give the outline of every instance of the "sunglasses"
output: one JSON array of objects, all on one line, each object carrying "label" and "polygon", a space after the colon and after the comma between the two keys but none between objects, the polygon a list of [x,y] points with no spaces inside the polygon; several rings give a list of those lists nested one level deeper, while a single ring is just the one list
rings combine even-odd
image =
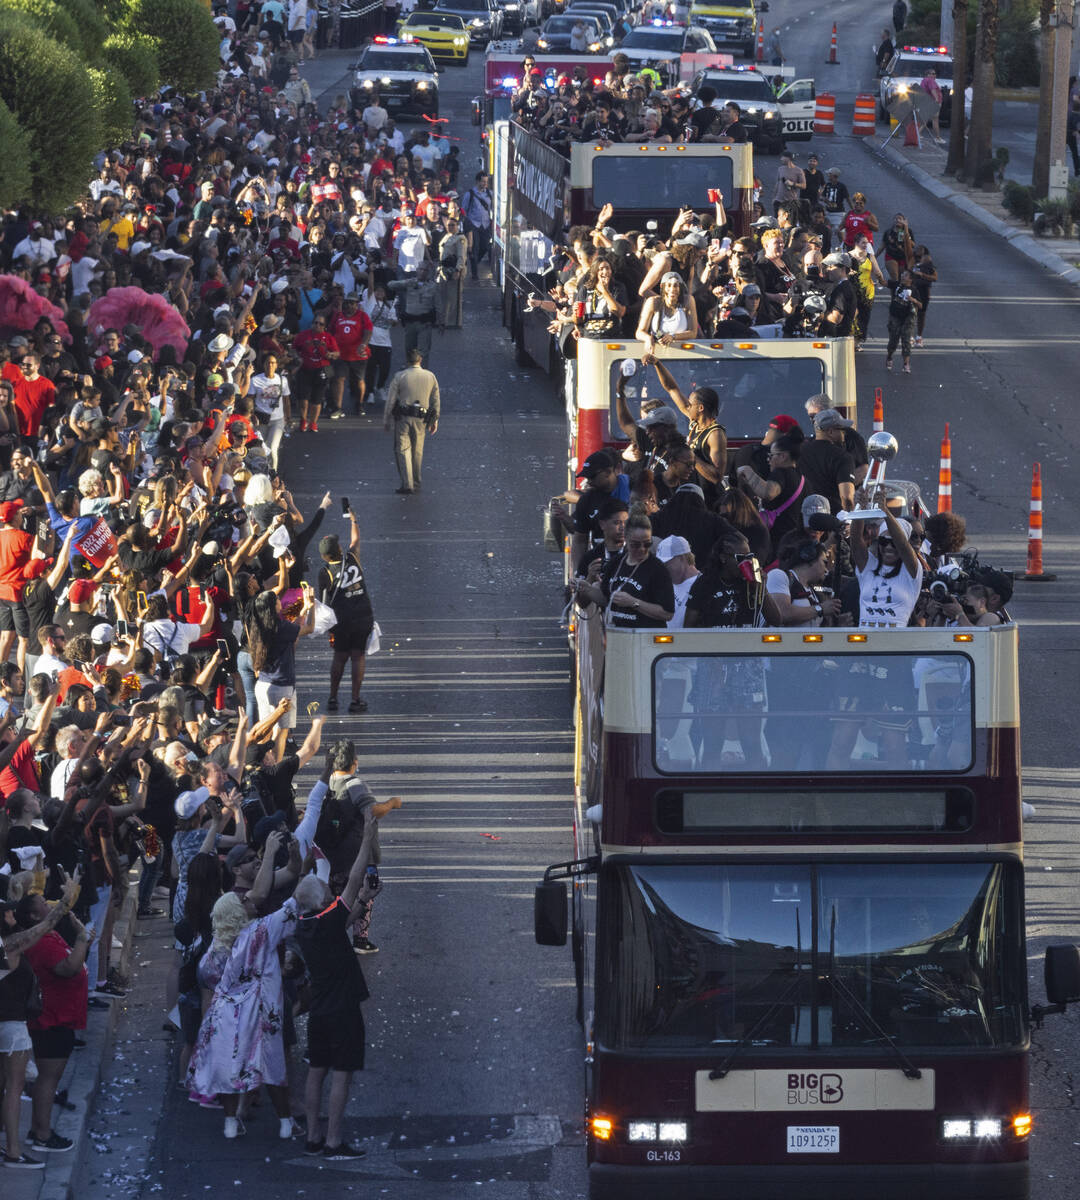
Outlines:
[{"label": "sunglasses", "polygon": [[894,546],[895,544],[892,538],[886,537],[879,537],[877,540],[877,544],[882,547],[890,546]]},{"label": "sunglasses", "polygon": [[649,548],[652,543],[652,538],[645,540],[632,539],[627,542],[629,546],[637,548]]}]

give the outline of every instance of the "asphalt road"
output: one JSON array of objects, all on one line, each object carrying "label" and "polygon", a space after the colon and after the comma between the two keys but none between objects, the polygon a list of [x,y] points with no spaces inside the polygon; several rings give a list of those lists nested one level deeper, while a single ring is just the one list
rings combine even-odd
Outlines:
[{"label": "asphalt road", "polygon": [[[382,951],[364,962],[370,987],[368,1068],[354,1087],[347,1129],[370,1149],[362,1165],[318,1164],[277,1143],[269,1116],[254,1117],[244,1141],[223,1142],[220,1113],[197,1110],[174,1085],[173,1040],[160,1033],[162,980],[170,940],[164,921],[147,928],[136,955],[139,971],[77,1196],[84,1200],[166,1196],[173,1200],[238,1189],[272,1198],[325,1194],[444,1200],[482,1194],[501,1200],[584,1197],[580,1042],[573,1017],[570,953],[537,948],[532,941],[532,885],[544,865],[569,856],[570,749],[564,645],[558,629],[559,563],[541,547],[539,506],[562,478],[563,418],[548,380],[514,366],[490,284],[467,289],[467,328],[437,340],[432,363],[444,389],[444,417],[429,447],[423,496],[398,498],[389,438],[371,420],[350,419],[287,442],[283,462],[300,506],[310,511],[326,488],[349,495],[362,518],[364,558],[386,647],[370,664],[366,717],[338,717],[326,733],[358,739],[363,767],[378,795],[401,794],[406,806],[383,823],[384,880],[371,935]],[[885,388],[886,425],[903,447],[892,473],[932,489],[943,422],[952,425],[954,501],[985,561],[1022,569],[1031,462],[1042,460],[1046,490],[1046,557],[1057,583],[1020,585],[1012,611],[1021,622],[1025,795],[1039,810],[1028,832],[1028,923],[1033,998],[1039,998],[1043,945],[1076,937],[1078,779],[1075,725],[1080,639],[1073,595],[1080,575],[1079,500],[1071,475],[1079,438],[1072,414],[1080,353],[1075,337],[1078,296],[1005,245],[891,173],[851,138],[837,137],[815,147],[884,217],[902,207],[919,237],[930,243],[939,271],[924,350],[916,354],[912,377],[885,374],[880,306],[859,364],[860,395]],[[1074,1200],[1079,1177],[1072,1082],[1080,1073],[1075,1012],[1034,1035],[1034,1196],[1039,1200]],[[443,108],[470,174],[477,146],[467,106],[482,77],[480,55],[466,68],[443,73]],[[323,698],[327,655],[320,647],[304,659],[302,698]],[[318,61],[309,77],[333,92],[346,56]],[[771,195],[773,159],[760,170]],[[861,7],[847,0],[837,20]]]}]

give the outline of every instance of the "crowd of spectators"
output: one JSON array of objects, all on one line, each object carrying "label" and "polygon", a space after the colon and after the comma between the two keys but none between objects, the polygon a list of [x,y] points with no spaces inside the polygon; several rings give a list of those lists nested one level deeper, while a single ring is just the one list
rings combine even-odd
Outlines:
[{"label": "crowd of spectators", "polygon": [[[244,1098],[266,1084],[285,1139],[303,1131],[308,1154],[360,1158],[341,1128],[350,1077],[365,1059],[361,1002],[367,994],[357,957],[378,950],[370,935],[379,857],[377,823],[402,801],[378,802],[361,778],[354,743],[337,741],[305,806],[296,804],[296,773],[320,751],[323,722],[350,667],[348,713],[363,714],[365,657],[378,632],[361,561],[359,522],[347,511],[343,537],[324,528],[332,496],[305,513],[288,488],[288,437],[318,433],[320,415],[380,413],[388,392],[393,325],[460,326],[463,278],[489,252],[490,200],[485,178],[472,183],[464,217],[457,199],[457,151],[423,129],[404,136],[373,95],[356,108],[343,96],[321,117],[295,67],[305,40],[289,6],[278,31],[272,1],[224,23],[219,87],[196,98],[165,93],[138,111],[131,141],[103,152],[85,198],[66,213],[7,212],[0,230],[0,1049],[4,1166],[31,1169],[72,1145],[53,1125],[66,1100],[60,1077],[91,1013],[125,994],[130,984],[112,963],[114,926],[131,892],[139,920],[172,919],[177,951],[164,1008],[182,1044],[179,1082],[200,1105],[224,1110],[226,1137],[243,1133]],[[306,1013],[309,1063],[305,1123],[293,1120],[284,1068],[298,1013]],[[328,691],[297,694],[297,642],[329,635],[333,650]],[[29,1069],[33,1111],[29,1134],[20,1137],[20,1100]],[[281,79],[272,79],[274,51],[291,49]],[[320,1093],[329,1081],[329,1126],[320,1126]]]}]

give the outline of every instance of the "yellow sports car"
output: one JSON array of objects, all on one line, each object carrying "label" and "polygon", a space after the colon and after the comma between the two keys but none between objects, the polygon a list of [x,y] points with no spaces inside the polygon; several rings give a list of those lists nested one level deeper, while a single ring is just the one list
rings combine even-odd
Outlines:
[{"label": "yellow sports car", "polygon": [[398,38],[404,42],[415,42],[424,45],[436,60],[446,60],[466,65],[469,57],[469,32],[462,18],[454,14],[425,11],[415,11],[398,21],[396,29]]}]

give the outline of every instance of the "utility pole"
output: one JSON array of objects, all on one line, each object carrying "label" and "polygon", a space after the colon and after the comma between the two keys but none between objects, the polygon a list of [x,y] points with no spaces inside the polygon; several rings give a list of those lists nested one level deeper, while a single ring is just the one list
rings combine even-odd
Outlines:
[{"label": "utility pole", "polygon": [[1048,195],[1049,183],[1051,119],[1053,89],[1055,72],[1054,67],[1055,45],[1057,29],[1054,19],[1057,0],[1040,0],[1039,25],[1040,72],[1040,87],[1036,134],[1036,145],[1032,173],[1032,185],[1036,198]]},{"label": "utility pole", "polygon": [[1049,149],[1049,185],[1046,193],[1049,199],[1065,199],[1068,191],[1068,168],[1065,160],[1069,93],[1068,82],[1074,31],[1074,0],[1057,0],[1054,16],[1056,25],[1053,42],[1053,71],[1051,101]]},{"label": "utility pole", "polygon": [[939,44],[947,47],[952,51],[954,42],[954,7],[953,0],[941,0]]},{"label": "utility pole", "polygon": [[[945,175],[958,175],[962,173],[965,159],[965,93],[967,77],[968,47],[967,27],[968,13],[968,0],[951,0],[953,75],[948,156],[945,171]],[[943,39],[941,44],[951,44]],[[943,0],[943,4],[951,1]]]}]

